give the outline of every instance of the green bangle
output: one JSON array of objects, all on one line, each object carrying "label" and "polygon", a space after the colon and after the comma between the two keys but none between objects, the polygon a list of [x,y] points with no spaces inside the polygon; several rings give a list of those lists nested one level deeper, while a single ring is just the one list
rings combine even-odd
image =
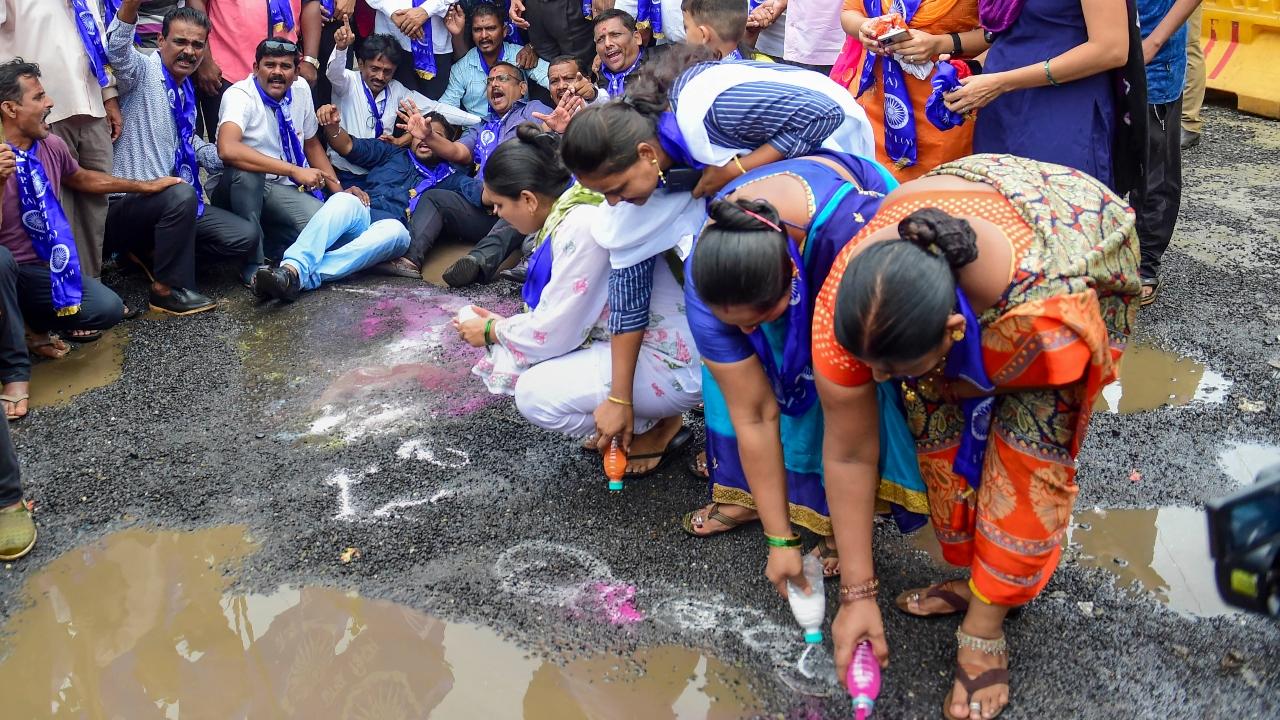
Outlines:
[{"label": "green bangle", "polygon": [[781,537],[765,534],[766,542],[767,546],[772,547],[800,547],[802,543],[801,539],[797,534],[790,537]]},{"label": "green bangle", "polygon": [[492,346],[493,342],[491,339],[491,333],[495,322],[494,319],[488,319],[485,325],[484,332],[484,339],[486,347]]},{"label": "green bangle", "polygon": [[1050,69],[1050,60],[1046,59],[1043,64],[1044,73],[1051,86],[1056,87],[1060,86],[1060,84],[1053,76]]}]

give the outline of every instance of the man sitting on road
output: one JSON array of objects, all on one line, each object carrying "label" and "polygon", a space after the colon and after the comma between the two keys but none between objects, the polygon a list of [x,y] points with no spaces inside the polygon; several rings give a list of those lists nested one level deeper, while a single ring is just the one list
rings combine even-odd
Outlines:
[{"label": "man sitting on road", "polygon": [[553,59],[548,66],[548,82],[553,105],[559,105],[566,93],[571,91],[589,104],[595,104],[607,101],[609,97],[608,93],[594,84],[589,77],[589,68],[583,68],[579,59],[571,55],[564,55]]},{"label": "man sitting on road", "polygon": [[[547,62],[537,57],[531,47],[522,48],[515,44],[502,42],[506,30],[502,10],[492,4],[484,3],[475,6],[471,12],[471,36],[475,46],[453,64],[447,89],[440,99],[441,103],[457,106],[474,115],[483,116],[487,113],[487,80],[498,63],[504,62],[528,71],[530,78],[539,85],[549,88]],[[461,38],[455,38],[455,45],[459,45]]]},{"label": "man sitting on road", "polygon": [[87,194],[131,193],[156,194],[183,181],[169,176],[147,181],[127,180],[79,167],[65,142],[51,134],[47,119],[54,105],[42,86],[39,67],[18,58],[0,65],[0,122],[7,145],[0,145],[0,166],[13,168],[0,193],[0,265],[6,269],[0,277],[0,313],[6,318],[4,334],[0,334],[0,392],[11,420],[25,415],[31,366],[23,331],[24,323],[38,333],[58,330],[75,342],[91,342],[122,319],[125,311],[122,300],[98,280],[82,273],[73,234],[59,199],[64,188]]},{"label": "man sitting on road", "polygon": [[[260,299],[276,298],[290,303],[304,290],[310,290],[363,269],[401,256],[409,246],[408,218],[423,194],[433,188],[459,192],[470,179],[463,170],[437,158],[427,141],[415,141],[406,149],[377,139],[354,138],[340,125],[340,113],[334,105],[325,105],[316,114],[333,150],[356,164],[372,168],[361,182],[363,189],[354,186],[329,198],[307,225],[296,242],[287,249],[278,268],[259,268],[253,286]],[[429,125],[442,142],[452,142],[459,134],[439,113],[428,113]]]},{"label": "man sitting on road", "polygon": [[249,221],[256,230],[256,246],[241,273],[242,281],[249,286],[256,271],[265,264],[264,239],[268,237],[284,246],[291,244],[323,204],[318,189],[324,188],[333,194],[342,191],[320,139],[309,85],[297,76],[298,46],[292,41],[272,37],[259,43],[255,52],[254,74],[228,88],[223,95],[217,141],[219,154],[227,169],[210,194],[213,203]]},{"label": "man sitting on road", "polygon": [[634,17],[621,10],[610,8],[595,17],[593,29],[597,57],[599,61],[600,85],[613,99],[624,96],[627,82],[646,61],[651,49],[646,51]]},{"label": "man sitting on road", "polygon": [[143,180],[172,175],[184,181],[154,195],[127,194],[112,196],[107,217],[107,245],[124,249],[151,277],[150,308],[173,315],[188,315],[215,308],[215,301],[195,290],[196,252],[242,260],[257,243],[255,228],[247,221],[221,208],[204,206],[200,178],[200,167],[215,175],[224,169],[215,147],[195,134],[197,100],[191,78],[205,57],[210,22],[202,11],[180,7],[166,15],[158,41],[158,51],[148,57],[134,47],[134,36],[141,0],[123,0],[108,33],[108,51],[120,94],[125,128],[115,146],[113,172],[120,177]]},{"label": "man sitting on road", "polygon": [[[325,70],[332,87],[333,103],[340,112],[342,125],[352,138],[377,138],[394,135],[397,112],[403,99],[412,99],[421,110],[437,112],[454,124],[469,125],[479,122],[480,118],[449,105],[431,100],[393,79],[398,67],[406,58],[395,38],[387,34],[373,34],[364,39],[357,53],[359,71],[346,69],[348,49],[356,39],[348,20],[344,21],[334,34],[335,45]],[[358,183],[369,170],[364,167],[354,164],[331,147],[329,155],[341,185],[346,186]]]}]

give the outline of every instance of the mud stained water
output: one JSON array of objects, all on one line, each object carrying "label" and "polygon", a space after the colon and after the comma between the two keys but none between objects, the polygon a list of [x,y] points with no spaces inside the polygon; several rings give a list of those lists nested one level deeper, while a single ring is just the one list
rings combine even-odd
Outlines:
[{"label": "mud stained water", "polygon": [[1105,411],[1126,414],[1149,410],[1164,406],[1179,406],[1194,402],[1218,403],[1225,399],[1232,383],[1220,374],[1193,360],[1143,344],[1135,344],[1126,349],[1121,361],[1119,380],[1104,388],[1095,405],[1095,411]]},{"label": "mud stained water", "polygon": [[448,287],[442,277],[443,272],[449,267],[460,257],[468,253],[475,245],[462,243],[445,243],[432,248],[427,257],[422,269],[422,277],[426,281],[440,287]]},{"label": "mud stained water", "polygon": [[193,532],[122,531],[92,545],[68,551],[27,582],[25,607],[10,618],[0,637],[0,677],[5,677],[4,718],[305,718],[376,719],[425,718],[739,718],[750,714],[745,679],[731,668],[696,651],[677,647],[653,647],[626,658],[602,656],[559,664],[534,658],[484,627],[445,622],[403,606],[325,587],[281,588],[267,595],[228,592],[238,564],[255,550],[241,527],[221,527]]},{"label": "mud stained water", "polygon": [[97,342],[82,344],[67,343],[73,348],[66,356],[57,360],[44,360],[33,364],[30,386],[30,406],[34,408],[59,405],[84,392],[114,383],[121,377],[124,349],[128,342],[128,331],[122,328],[107,330]]},{"label": "mud stained water", "polygon": [[[1218,595],[1214,578],[1214,568],[1209,554],[1207,520],[1204,512],[1198,508],[1167,507],[1146,509],[1081,510],[1074,514],[1066,542],[1079,546],[1078,564],[1104,569],[1114,575],[1118,584],[1129,587],[1136,580],[1142,589],[1173,609],[1200,616],[1210,616],[1236,613]],[[938,567],[948,567],[932,530],[926,527],[912,537],[911,542],[916,549],[926,552]]]}]

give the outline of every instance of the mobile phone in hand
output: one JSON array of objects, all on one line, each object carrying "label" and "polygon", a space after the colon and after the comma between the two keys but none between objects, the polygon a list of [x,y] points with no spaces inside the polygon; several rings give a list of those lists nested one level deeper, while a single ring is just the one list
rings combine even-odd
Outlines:
[{"label": "mobile phone in hand", "polygon": [[905,39],[909,37],[909,33],[908,29],[896,28],[876,38],[882,46],[888,46]]}]

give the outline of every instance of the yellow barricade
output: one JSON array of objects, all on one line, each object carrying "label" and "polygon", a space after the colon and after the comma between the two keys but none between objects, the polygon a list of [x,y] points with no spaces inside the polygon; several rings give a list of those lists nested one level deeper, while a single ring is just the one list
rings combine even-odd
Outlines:
[{"label": "yellow barricade", "polygon": [[1240,110],[1273,118],[1280,118],[1280,0],[1203,0],[1202,45],[1205,61],[1208,88],[1236,94]]}]

